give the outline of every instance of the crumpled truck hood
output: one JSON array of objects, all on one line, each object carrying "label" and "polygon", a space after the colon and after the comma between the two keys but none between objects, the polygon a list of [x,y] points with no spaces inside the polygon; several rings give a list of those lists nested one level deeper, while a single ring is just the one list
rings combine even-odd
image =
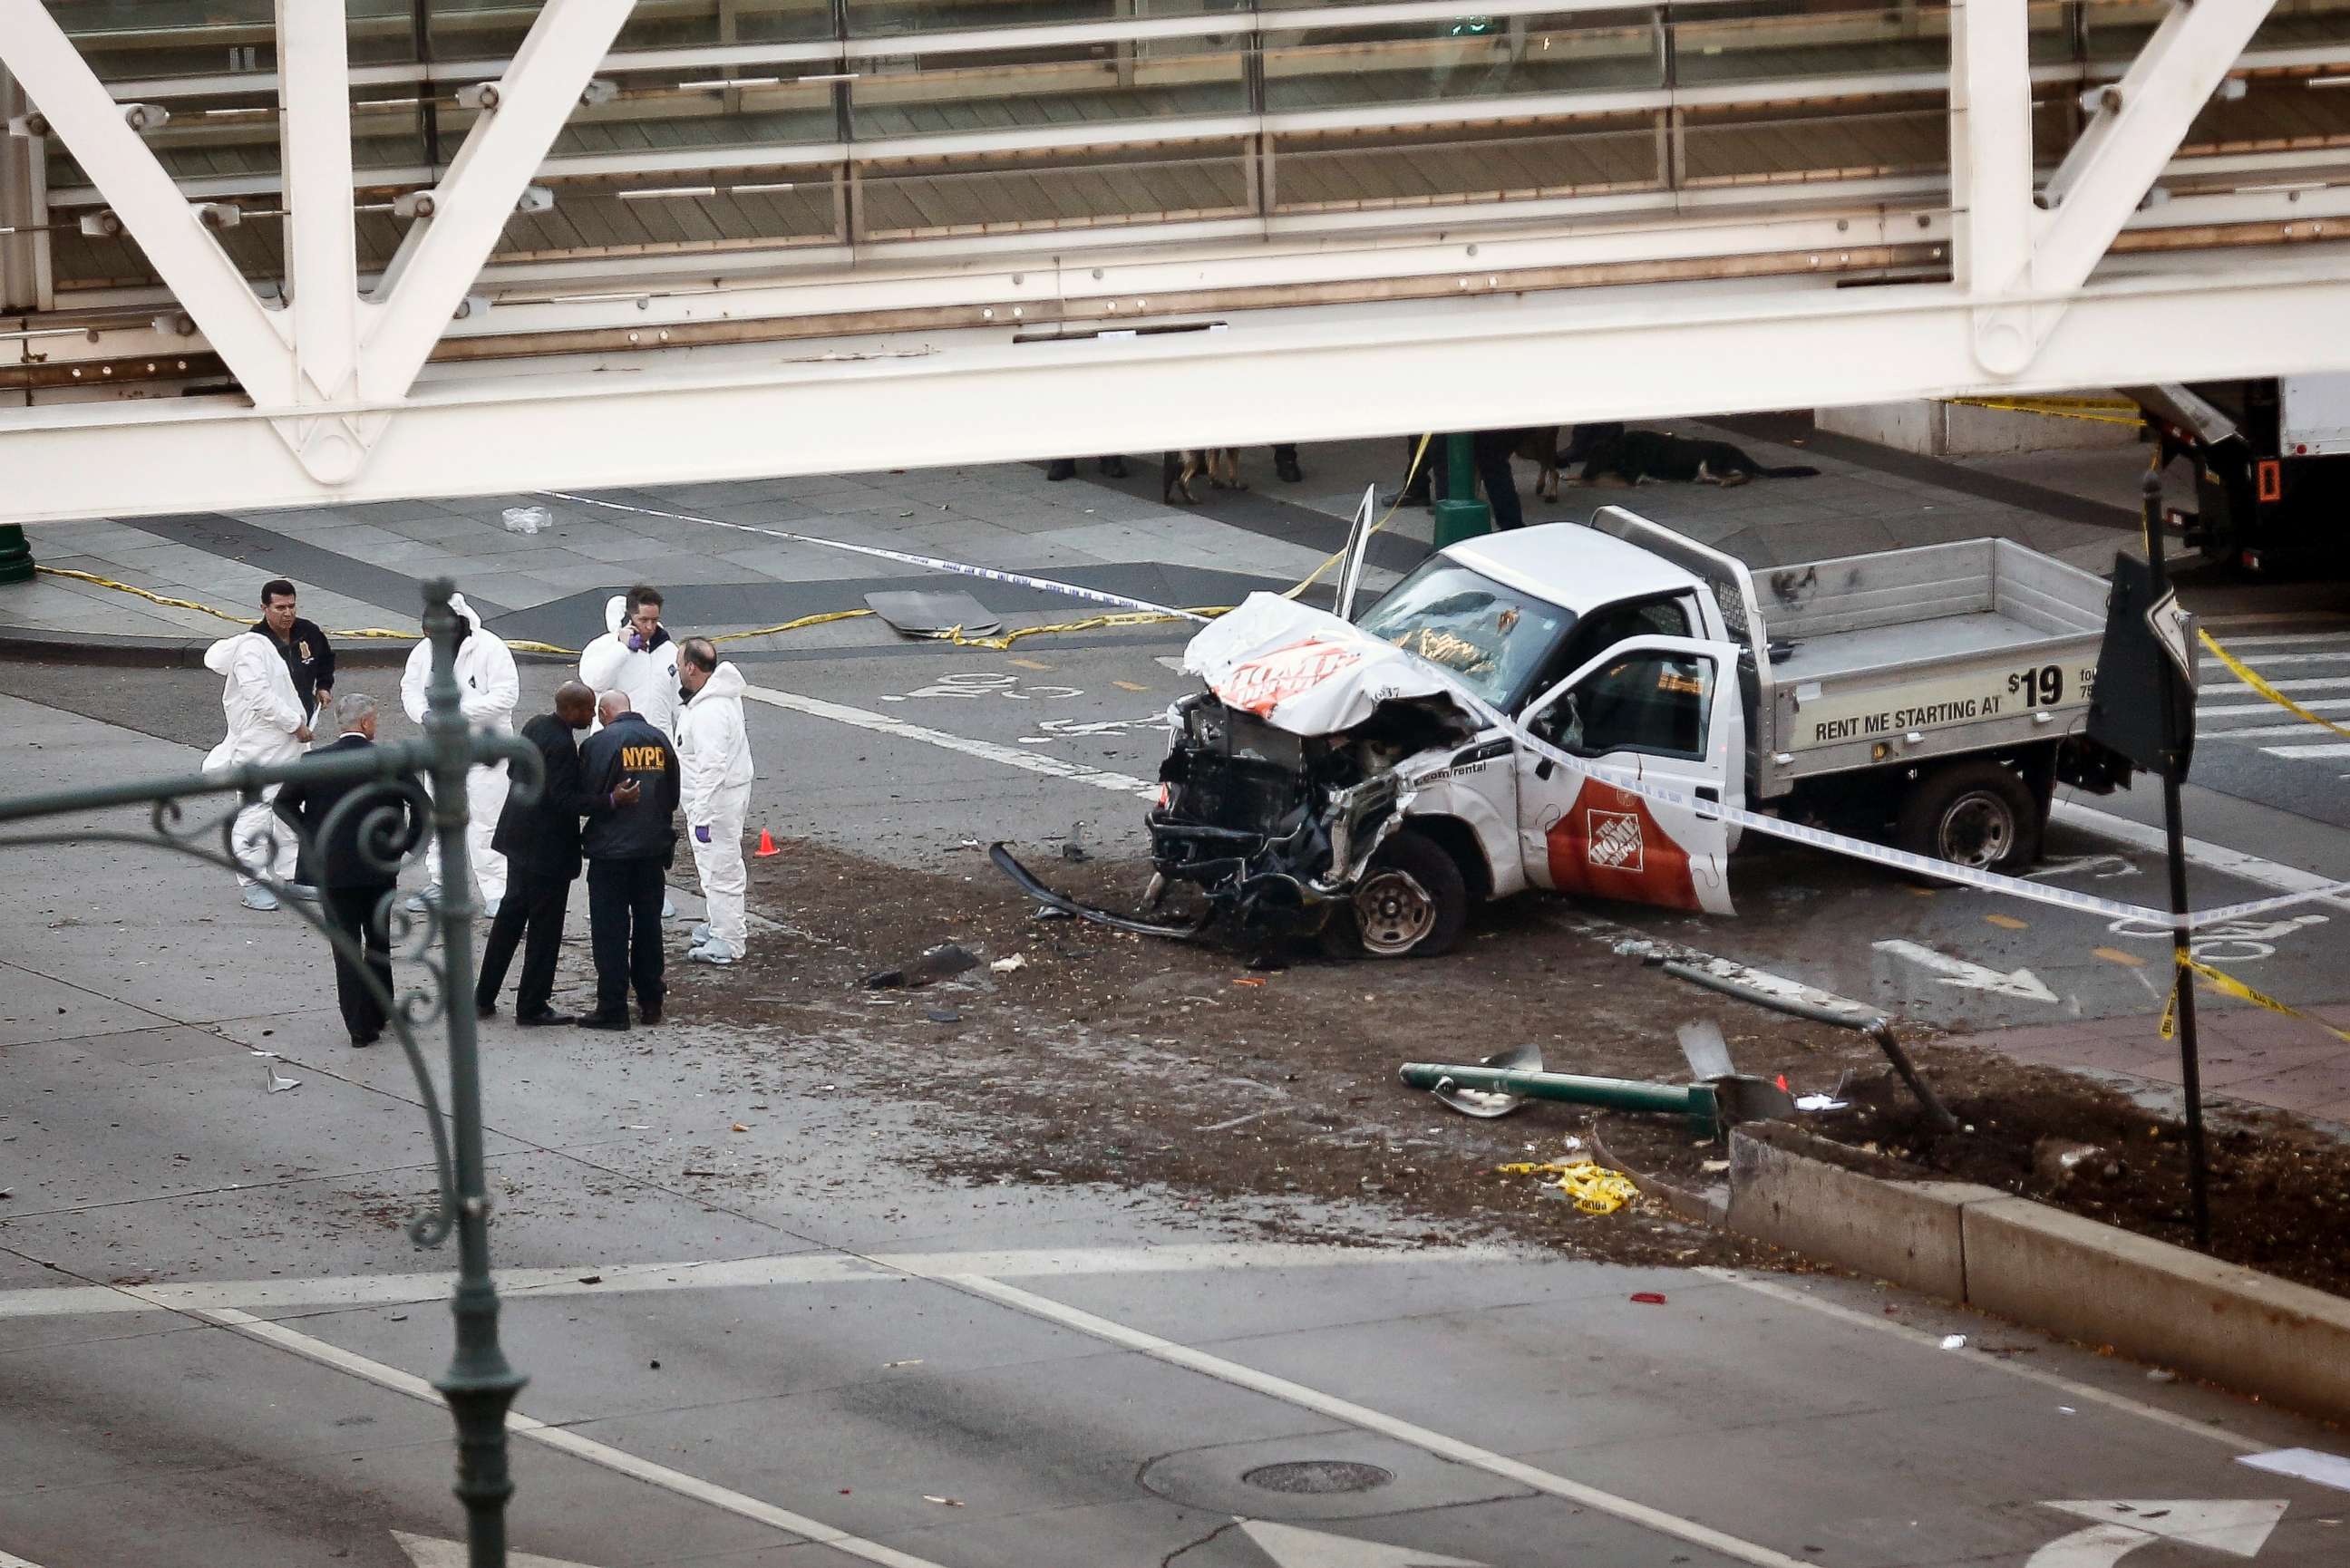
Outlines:
[{"label": "crumpled truck hood", "polygon": [[1457,688],[1424,662],[1329,613],[1261,591],[1198,633],[1185,649],[1183,669],[1201,680],[1227,706],[1247,711],[1284,731],[1307,738],[1340,734],[1367,721],[1378,705],[1394,700],[1449,698],[1478,729],[1486,722],[1460,701]]}]

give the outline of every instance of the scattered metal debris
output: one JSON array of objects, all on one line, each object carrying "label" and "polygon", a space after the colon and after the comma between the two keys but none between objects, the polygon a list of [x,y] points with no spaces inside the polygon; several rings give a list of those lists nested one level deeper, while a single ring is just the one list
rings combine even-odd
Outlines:
[{"label": "scattered metal debris", "polygon": [[1817,1006],[1801,1000],[1760,990],[1687,962],[1667,960],[1660,966],[1667,974],[1776,1012],[1867,1034],[1878,1046],[1939,1132],[1948,1134],[1959,1131],[1960,1125],[1925,1082],[1893,1032],[1890,1019],[1882,1015],[1864,1016],[1848,1011]]},{"label": "scattered metal debris", "polygon": [[872,612],[903,636],[929,639],[944,639],[957,630],[966,635],[992,635],[1000,629],[1001,620],[966,592],[877,591],[863,597]]},{"label": "scattered metal debris", "polygon": [[927,950],[908,964],[867,975],[860,983],[867,990],[919,988],[977,967],[981,960],[955,942],[947,942]]}]

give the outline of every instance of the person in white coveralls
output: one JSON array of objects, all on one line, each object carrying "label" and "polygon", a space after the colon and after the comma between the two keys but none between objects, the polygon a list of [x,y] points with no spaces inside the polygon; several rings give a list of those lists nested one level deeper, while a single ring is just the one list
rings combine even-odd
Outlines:
[{"label": "person in white coveralls", "polygon": [[[660,621],[665,600],[657,587],[640,583],[608,599],[606,607],[607,633],[589,643],[580,653],[579,680],[598,693],[619,690],[629,696],[631,710],[675,744],[681,701],[679,648]],[[675,915],[673,901],[664,893],[660,916],[665,921]]]},{"label": "person in white coveralls", "polygon": [[[449,602],[461,621],[453,667],[463,717],[470,727],[511,734],[519,697],[519,676],[513,655],[504,641],[484,628],[480,617],[458,593]],[[504,858],[491,845],[509,787],[505,764],[473,767],[467,777],[469,859],[482,896],[484,915],[495,916],[507,882]],[[432,661],[431,643],[419,642],[407,661],[401,682],[402,704],[411,722],[423,722]],[[420,911],[441,897],[442,870],[437,836],[428,832],[426,867],[429,887],[408,900],[408,909]]]},{"label": "person in white coveralls", "polygon": [[680,704],[679,647],[660,621],[664,599],[657,588],[641,583],[608,601],[606,607],[607,632],[583,648],[579,660],[579,680],[598,693],[619,689],[629,695],[632,711],[675,743],[677,713]]},{"label": "person in white coveralls", "polygon": [[[205,653],[205,667],[224,678],[223,705],[227,722],[227,735],[204,759],[205,772],[245,764],[270,765],[297,761],[312,736],[304,708],[282,651],[267,634],[250,630],[216,641]],[[241,902],[255,910],[273,910],[280,907],[276,896],[256,877],[265,873],[282,885],[292,881],[299,846],[296,835],[275,816],[275,802],[280,786],[270,785],[258,800],[238,812],[232,831],[233,851],[240,863]]]},{"label": "person in white coveralls", "polygon": [[754,768],[742,703],[745,682],[735,664],[720,662],[713,644],[698,637],[681,645],[678,676],[687,700],[678,712],[676,742],[681,766],[681,804],[707,908],[707,920],[695,928],[689,960],[721,965],[735,962],[747,950],[746,879],[743,841]]}]

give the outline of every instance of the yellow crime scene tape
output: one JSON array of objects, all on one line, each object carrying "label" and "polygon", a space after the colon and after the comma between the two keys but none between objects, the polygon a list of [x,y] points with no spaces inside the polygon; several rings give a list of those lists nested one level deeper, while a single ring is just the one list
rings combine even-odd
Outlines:
[{"label": "yellow crime scene tape", "polygon": [[[1385,527],[1401,507],[1403,495],[1409,492],[1432,440],[1432,434],[1423,434],[1408,469],[1403,487],[1398,493],[1397,500],[1372,525],[1364,536],[1366,550],[1370,537]],[[1347,556],[1347,549],[1343,547],[1328,556],[1302,580],[1281,594],[1282,597],[1294,600]]]},{"label": "yellow crime scene tape", "polygon": [[2137,404],[2123,400],[2047,397],[2024,399],[1955,398],[1941,400],[1948,404],[2136,427],[2144,421]]},{"label": "yellow crime scene tape", "polygon": [[2342,736],[2350,737],[2350,729],[2324,718],[2296,702],[2232,654],[2207,631],[2198,629],[2199,642],[2220,659],[2223,665],[2257,693],[2301,719]]},{"label": "yellow crime scene tape", "polygon": [[1556,1176],[1557,1181],[1543,1184],[1555,1187],[1571,1199],[1578,1211],[1599,1216],[1616,1211],[1640,1196],[1638,1187],[1624,1173],[1602,1167],[1588,1159],[1567,1161],[1505,1163],[1496,1168],[1498,1174]]},{"label": "yellow crime scene tape", "polygon": [[[1023,639],[1213,618],[1228,613],[1232,606],[1193,607],[1180,614],[1135,610],[1118,611],[1061,623],[1016,628],[993,636],[968,636],[960,626],[949,628],[935,639],[957,647],[1004,652]],[[203,614],[240,626],[249,626],[252,618],[192,600],[166,596],[120,581],[74,569],[37,566],[36,571],[132,595],[157,605]],[[873,616],[869,607],[815,613],[772,626],[712,635],[708,640],[721,643],[785,633],[816,626]],[[420,642],[421,634],[379,628],[328,629],[330,638]],[[1329,556],[1281,597],[1295,599],[1345,557],[1344,548]],[[514,650],[576,658],[580,651],[533,640],[509,639],[506,645]],[[1406,491],[1416,477],[1433,436],[1423,434],[1404,480]],[[1372,525],[1365,539],[1383,529],[1401,506],[1400,492],[1396,504]]]},{"label": "yellow crime scene tape", "polygon": [[2187,983],[2189,972],[2201,977],[2220,992],[2273,1012],[2301,1020],[2350,1044],[2350,1033],[2282,1002],[2211,966],[2192,958],[2188,952],[2174,950],[2178,972],[2158,1026],[2158,1034],[2167,1042],[2176,1034],[2178,987]]}]

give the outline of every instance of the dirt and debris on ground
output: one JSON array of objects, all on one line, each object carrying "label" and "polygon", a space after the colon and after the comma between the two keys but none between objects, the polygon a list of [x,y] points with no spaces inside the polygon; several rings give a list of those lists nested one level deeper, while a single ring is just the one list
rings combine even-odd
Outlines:
[{"label": "dirt and debris on ground", "polygon": [[[2193,1244],[2185,1125],[2106,1082],[1954,1042],[1929,1051],[1939,1086],[1963,1130],[1938,1137],[1890,1074],[1872,1075],[1849,1085],[1847,1108],[1810,1119],[1810,1129],[1860,1154],[1888,1162],[1877,1173],[1970,1181],[2002,1189],[2181,1247]],[[2206,1110],[2212,1251],[2219,1258],[2337,1293],[2350,1294],[2350,1144],[2285,1113],[2230,1106]]]},{"label": "dirt and debris on ground", "polygon": [[[1678,1220],[1654,1201],[1586,1217],[1536,1177],[1500,1175],[1495,1167],[1594,1154],[1594,1114],[1545,1103],[1493,1122],[1464,1118],[1396,1080],[1403,1061],[1470,1062],[1511,1044],[1538,1044],[1550,1069],[1679,1084],[1690,1077],[1675,1031],[1694,1019],[1721,1025],[1739,1070],[1849,1101],[1846,1110],[1804,1118],[1813,1131],[1933,1173],[1999,1186],[2171,1241],[2185,1239],[2178,1127],[2096,1079],[2014,1062],[1979,1046],[1905,1033],[1923,1071],[1974,1133],[1936,1143],[1870,1041],[1700,991],[1612,950],[1620,933],[1565,899],[1515,898],[1483,910],[1459,950],[1440,960],[1334,962],[1295,946],[1149,939],[1040,913],[972,846],[941,844],[935,872],[893,868],[809,840],[791,840],[752,867],[753,909],[783,929],[761,933],[749,961],[729,971],[672,970],[674,1016],[723,1028],[747,1055],[904,1105],[929,1136],[901,1154],[938,1177],[968,1184],[1100,1184],[1171,1197],[1216,1225],[1312,1241],[1528,1241],[1623,1263],[1799,1262]],[[2215,1214],[2226,1257],[2329,1289],[2350,1288],[2350,1149],[2280,1117],[2222,1120],[2215,1133]],[[1627,1167],[1689,1189],[1715,1186],[1725,1152],[1675,1116],[1610,1114],[1600,1126],[1607,1151]],[[1130,909],[1149,869],[1132,859],[1060,860],[1034,857],[1073,898]],[[868,976],[910,968],[950,942],[978,961],[925,984],[868,991]],[[2057,1164],[2050,1141],[2118,1152]]]}]

